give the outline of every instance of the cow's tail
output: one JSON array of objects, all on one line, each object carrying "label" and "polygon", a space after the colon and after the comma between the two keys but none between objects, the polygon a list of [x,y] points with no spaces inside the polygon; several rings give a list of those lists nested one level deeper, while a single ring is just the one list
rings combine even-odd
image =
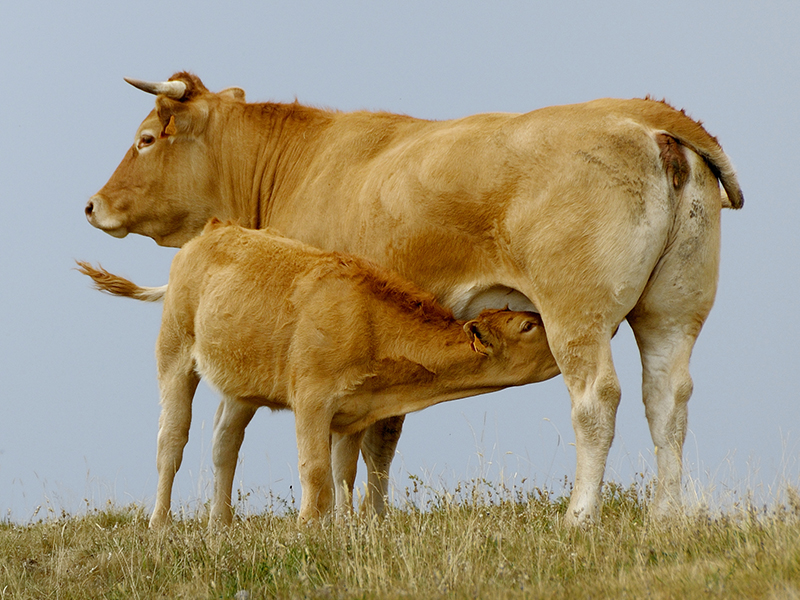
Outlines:
[{"label": "cow's tail", "polygon": [[163,300],[165,294],[169,285],[157,287],[141,287],[128,280],[116,275],[110,273],[98,265],[96,268],[87,262],[80,261],[76,261],[78,271],[88,276],[93,280],[95,288],[108,293],[112,295],[128,297],[147,302],[155,302]]},{"label": "cow's tail", "polygon": [[744,201],[743,193],[739,185],[735,170],[729,158],[714,138],[706,134],[714,143],[710,145],[704,144],[695,145],[691,139],[677,138],[680,142],[704,158],[722,185],[721,200],[723,208],[739,209],[743,207]]},{"label": "cow's tail", "polygon": [[640,106],[641,113],[649,123],[655,129],[673,137],[683,145],[689,148],[699,155],[706,161],[721,184],[724,190],[721,194],[721,201],[723,208],[740,209],[744,203],[743,193],[739,185],[735,170],[729,158],[724,152],[717,139],[708,133],[700,122],[694,120],[683,111],[674,109],[668,103],[647,98]]}]

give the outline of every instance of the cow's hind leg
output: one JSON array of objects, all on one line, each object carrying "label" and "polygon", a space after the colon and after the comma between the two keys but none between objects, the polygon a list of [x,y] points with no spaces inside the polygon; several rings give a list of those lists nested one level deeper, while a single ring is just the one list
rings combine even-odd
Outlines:
[{"label": "cow's hind leg", "polygon": [[172,489],[175,476],[182,462],[183,451],[188,439],[192,413],[192,401],[199,379],[194,370],[194,363],[188,353],[176,353],[166,357],[161,346],[159,354],[159,384],[161,395],[161,413],[159,421],[157,452],[158,486],[155,505],[150,521],[150,528],[162,526],[171,520],[170,510]]},{"label": "cow's hind leg", "polygon": [[639,315],[630,319],[641,353],[643,370],[642,388],[646,414],[655,448],[658,473],[656,492],[653,507],[653,514],[662,516],[673,512],[681,503],[682,451],[687,429],[688,405],[693,386],[689,370],[689,360],[696,336],[688,324],[660,323],[656,320]]},{"label": "cow's hind leg", "polygon": [[687,428],[687,406],[693,387],[689,371],[689,361],[696,338],[712,307],[716,291],[719,260],[719,186],[714,176],[699,159],[695,159],[691,178],[680,197],[680,202],[676,210],[676,224],[666,251],[660,260],[649,283],[628,318],[640,350],[643,368],[643,399],[651,433],[657,455],[657,484],[653,512],[662,515],[679,506],[681,498],[682,450]]},{"label": "cow's hind leg", "polygon": [[214,494],[209,522],[209,527],[213,528],[219,525],[227,525],[231,523],[232,517],[231,495],[234,476],[240,448],[244,438],[245,429],[256,412],[257,406],[234,398],[225,397],[221,402],[215,415],[212,448],[214,471]]}]

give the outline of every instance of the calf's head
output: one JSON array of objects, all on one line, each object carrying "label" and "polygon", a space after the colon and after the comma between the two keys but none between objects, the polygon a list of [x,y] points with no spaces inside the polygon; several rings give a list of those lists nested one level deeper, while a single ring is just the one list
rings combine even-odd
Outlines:
[{"label": "calf's head", "polygon": [[123,237],[132,232],[151,237],[160,245],[178,247],[201,232],[205,222],[212,216],[228,217],[219,210],[219,162],[209,150],[221,103],[242,102],[245,94],[236,87],[217,94],[210,93],[196,76],[186,73],[177,73],[168,82],[154,83],[126,80],[131,84],[156,95],[155,108],[139,126],[133,144],[105,186],[87,202],[85,213],[90,224],[116,237]]},{"label": "calf's head", "polygon": [[486,356],[517,383],[530,383],[542,381],[556,376],[560,371],[549,346],[541,317],[536,313],[486,309],[477,318],[465,323],[464,329],[470,340],[473,350]]}]

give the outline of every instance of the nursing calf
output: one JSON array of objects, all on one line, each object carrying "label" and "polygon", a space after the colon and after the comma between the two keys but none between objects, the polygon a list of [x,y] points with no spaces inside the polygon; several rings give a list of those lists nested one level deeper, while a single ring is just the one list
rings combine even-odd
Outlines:
[{"label": "nursing calf", "polygon": [[[547,379],[559,373],[538,314],[489,309],[471,321],[459,321],[429,295],[396,275],[359,258],[318,250],[267,231],[255,231],[211,220],[201,236],[187,243],[173,260],[168,287],[145,288],[80,262],[82,272],[92,277],[100,290],[144,300],[165,300],[156,353],[162,406],[158,442],[158,491],[151,527],[169,520],[172,484],[188,438],[192,398],[201,376],[224,396],[215,417],[213,440],[215,483],[211,522],[231,522],[230,499],[235,466],[247,424],[260,406],[295,411],[302,497],[299,521],[315,520],[326,514],[333,502],[331,443],[336,444],[336,472],[345,474],[342,488],[352,491],[359,449],[366,428],[376,421],[415,411],[437,403]],[[349,508],[350,499],[341,494],[336,507]]]}]

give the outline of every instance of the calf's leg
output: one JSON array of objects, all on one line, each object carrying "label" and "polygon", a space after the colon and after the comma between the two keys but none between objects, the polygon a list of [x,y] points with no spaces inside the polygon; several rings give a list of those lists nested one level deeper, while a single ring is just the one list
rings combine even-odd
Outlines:
[{"label": "calf's leg", "polygon": [[221,402],[215,415],[212,448],[212,452],[214,468],[214,492],[209,523],[209,529],[221,525],[229,525],[232,520],[231,494],[233,481],[240,448],[244,437],[245,429],[256,412],[257,407],[236,398],[224,397]]},{"label": "calf's leg", "polygon": [[333,481],[331,465],[331,415],[325,411],[303,408],[304,402],[291,402],[295,409],[295,419],[298,450],[298,468],[302,490],[301,505],[297,521],[302,524],[318,522],[329,512],[333,499]]},{"label": "calf's leg", "polygon": [[171,494],[175,476],[182,462],[183,451],[188,439],[192,410],[192,401],[199,379],[194,370],[194,364],[187,352],[183,355],[173,355],[165,361],[163,352],[159,352],[159,382],[162,410],[160,415],[157,448],[157,458],[158,480],[156,501],[149,525],[152,529],[166,524],[170,519]]}]

